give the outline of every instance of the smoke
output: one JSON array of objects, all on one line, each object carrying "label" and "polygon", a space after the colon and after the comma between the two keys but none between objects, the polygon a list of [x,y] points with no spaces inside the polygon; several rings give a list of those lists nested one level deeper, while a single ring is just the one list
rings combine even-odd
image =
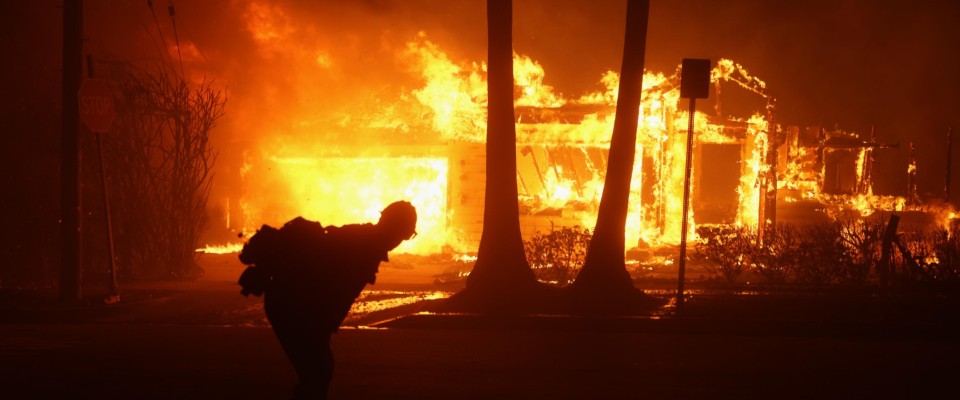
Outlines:
[{"label": "smoke", "polygon": [[960,43],[950,28],[960,15],[960,6],[944,1],[922,1],[918,2],[850,0],[840,1],[736,1],[718,2],[689,0],[681,2],[652,2],[647,66],[652,67],[687,57],[727,57],[741,63],[767,82],[769,90],[778,100],[777,123],[787,125],[839,127],[866,137],[872,127],[876,128],[878,141],[890,144],[900,142],[900,148],[876,152],[875,188],[878,193],[905,194],[908,142],[915,141],[917,148],[921,192],[937,193],[942,191],[946,155],[944,138],[947,127],[960,125],[960,101],[956,95],[960,85],[953,67],[960,61]]},{"label": "smoke", "polygon": [[[774,2],[753,0],[719,2],[703,0],[652,1],[647,56],[648,69],[669,72],[685,57],[731,58],[766,80],[778,97],[783,123],[839,123],[857,131],[891,113],[885,111],[896,103],[909,108],[922,99],[940,99],[942,88],[958,56],[958,45],[947,30],[960,14],[954,3],[939,1],[902,2],[898,1],[828,0]],[[359,97],[387,86],[410,82],[389,54],[423,31],[455,60],[479,61],[485,59],[484,1],[378,1],[348,2],[285,1],[177,2],[177,20],[181,38],[194,46],[202,57],[190,67],[219,75],[229,83],[237,104],[249,96],[259,102],[298,99],[304,107],[329,109],[344,101],[312,93],[346,89]],[[619,69],[625,1],[595,4],[572,1],[515,1],[514,41],[516,51],[542,63],[547,71],[547,82],[572,97],[593,89],[604,71]],[[142,2],[91,2],[88,6],[90,44],[106,52],[127,53],[127,48],[153,49],[158,39],[153,21]],[[157,0],[155,8],[170,41],[172,32],[163,2]],[[950,111],[952,102],[924,101],[928,108]],[[258,98],[257,93],[276,97]]]}]

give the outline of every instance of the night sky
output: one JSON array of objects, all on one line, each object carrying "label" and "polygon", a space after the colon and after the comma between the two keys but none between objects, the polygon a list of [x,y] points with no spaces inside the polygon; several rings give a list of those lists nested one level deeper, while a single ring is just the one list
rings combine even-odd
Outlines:
[{"label": "night sky", "polygon": [[[765,82],[778,101],[777,122],[783,125],[823,125],[864,134],[875,125],[879,142],[900,144],[900,148],[876,152],[875,189],[879,194],[905,194],[908,142],[917,146],[921,194],[942,195],[946,163],[945,134],[950,125],[960,129],[960,80],[957,75],[960,58],[960,3],[952,1],[894,1],[842,0],[768,1],[752,0],[652,0],[645,62],[649,70],[671,73],[683,58],[732,58]],[[309,81],[321,93],[364,93],[369,96],[409,75],[382,58],[421,32],[457,62],[482,62],[486,51],[484,1],[446,1],[374,0],[351,2],[277,1],[259,3],[285,15],[287,33],[301,43],[328,49],[341,67],[325,78],[278,72],[278,67],[290,64],[296,48],[264,52],[252,37],[244,13],[250,10],[248,1],[176,1],[176,25],[187,76],[213,78],[229,93],[226,114],[213,138],[225,147],[256,130],[235,119],[262,106],[264,88],[298,103],[301,110],[334,108],[345,99],[328,96],[301,98],[300,86]],[[4,213],[44,203],[43,212],[57,212],[59,145],[61,1],[43,0],[3,4],[0,44],[3,50],[2,109]],[[604,71],[620,69],[625,1],[521,0],[514,1],[514,50],[544,65],[546,83],[571,99],[596,89]],[[159,58],[158,26],[144,1],[102,1],[85,1],[86,52],[98,58],[133,59]],[[173,27],[166,11],[169,1],[157,0],[153,5],[166,41],[172,40]],[[960,190],[960,174],[953,173],[954,204]],[[263,124],[277,123],[284,115],[265,117]]]}]

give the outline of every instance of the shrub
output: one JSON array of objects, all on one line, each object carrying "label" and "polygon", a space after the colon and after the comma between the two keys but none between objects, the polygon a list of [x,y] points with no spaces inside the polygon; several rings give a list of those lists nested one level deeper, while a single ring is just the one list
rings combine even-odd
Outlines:
[{"label": "shrub", "polygon": [[751,268],[766,284],[784,284],[799,264],[803,243],[797,229],[790,225],[777,225],[766,229],[763,244],[751,247]]},{"label": "shrub", "polygon": [[698,257],[707,261],[705,268],[713,274],[722,276],[725,283],[729,285],[735,284],[740,275],[749,267],[751,249],[755,246],[755,232],[744,226],[722,225],[712,226],[707,225],[696,228],[699,239],[695,245],[695,249]]},{"label": "shrub", "polygon": [[[765,283],[772,284],[797,283],[819,285],[835,283],[847,285],[865,285],[874,277],[880,277],[883,237],[889,218],[882,216],[872,219],[847,218],[831,223],[805,226],[783,225],[768,228],[761,243],[754,228],[729,225],[705,225],[697,228],[699,239],[696,245],[696,257],[707,262],[705,266],[711,273],[721,276],[726,283],[732,285],[748,270],[754,273]],[[889,282],[899,287],[908,287],[922,284],[928,287],[954,287],[960,283],[960,223],[954,223],[948,228],[938,228],[931,231],[907,232],[899,234],[889,253]]]},{"label": "shrub", "polygon": [[871,272],[878,263],[880,258],[882,237],[886,227],[887,218],[882,217],[871,220],[850,219],[838,221],[841,241],[845,248],[848,255],[845,259],[845,263],[837,270],[837,280],[843,284],[864,285],[867,281]]},{"label": "shrub", "polygon": [[117,255],[123,276],[184,279],[197,277],[203,272],[196,263],[196,251],[201,233],[208,223],[206,205],[212,183],[214,162],[217,154],[210,141],[210,133],[223,113],[226,101],[223,90],[215,89],[209,80],[195,85],[186,82],[167,68],[138,68],[130,65],[118,82],[116,133],[105,136],[104,155],[109,165],[110,195],[114,210]]},{"label": "shrub", "polygon": [[540,281],[560,286],[565,286],[573,281],[582,266],[591,237],[591,233],[586,229],[579,226],[573,227],[563,227],[559,229],[553,229],[547,233],[538,233],[524,243],[527,260]]},{"label": "shrub", "polygon": [[948,285],[960,282],[960,274],[958,262],[960,255],[960,241],[957,237],[957,232],[951,232],[943,228],[939,228],[929,232],[904,233],[897,237],[900,245],[891,257],[891,279],[893,283],[901,287],[908,287],[918,284],[935,285]]},{"label": "shrub", "polygon": [[948,228],[942,228],[935,231],[933,241],[933,247],[935,256],[938,262],[938,272],[942,279],[952,282],[956,282],[960,281],[960,221],[955,220]]},{"label": "shrub", "polygon": [[799,255],[794,272],[795,279],[798,283],[820,285],[835,282],[841,268],[848,263],[848,255],[840,236],[840,225],[835,223],[813,225],[800,228],[801,245],[799,249]]}]

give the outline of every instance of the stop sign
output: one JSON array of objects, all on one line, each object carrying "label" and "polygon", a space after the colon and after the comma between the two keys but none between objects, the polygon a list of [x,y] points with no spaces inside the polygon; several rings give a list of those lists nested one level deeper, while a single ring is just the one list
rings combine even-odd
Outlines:
[{"label": "stop sign", "polygon": [[115,118],[114,98],[107,81],[102,79],[87,79],[82,83],[78,92],[79,112],[81,119],[92,132],[107,132],[111,126]]}]

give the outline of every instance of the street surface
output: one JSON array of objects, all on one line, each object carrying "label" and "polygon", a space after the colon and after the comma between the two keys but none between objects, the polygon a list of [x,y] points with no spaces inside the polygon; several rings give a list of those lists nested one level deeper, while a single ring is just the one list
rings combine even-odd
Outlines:
[{"label": "street surface", "polygon": [[[609,399],[638,398],[927,398],[951,398],[957,394],[956,379],[960,352],[955,341],[895,340],[860,340],[805,337],[711,335],[707,332],[682,334],[524,330],[344,329],[333,340],[337,363],[331,399]],[[5,399],[284,399],[296,380],[269,328],[130,324],[0,324],[0,375]]]},{"label": "street surface", "polygon": [[[337,363],[330,399],[727,399],[762,399],[955,398],[959,395],[960,351],[954,325],[913,328],[909,324],[886,330],[862,324],[846,330],[840,325],[759,321],[647,319],[505,318],[416,315],[417,303],[399,302],[393,308],[354,315],[347,323],[362,326],[397,317],[384,328],[346,328],[334,336],[333,345]],[[288,399],[296,378],[264,318],[259,297],[241,297],[233,280],[237,271],[227,270],[190,283],[126,284],[119,305],[3,305],[0,312],[0,399]],[[388,271],[364,302],[370,303],[400,298],[429,298],[431,285],[391,280]]]}]

